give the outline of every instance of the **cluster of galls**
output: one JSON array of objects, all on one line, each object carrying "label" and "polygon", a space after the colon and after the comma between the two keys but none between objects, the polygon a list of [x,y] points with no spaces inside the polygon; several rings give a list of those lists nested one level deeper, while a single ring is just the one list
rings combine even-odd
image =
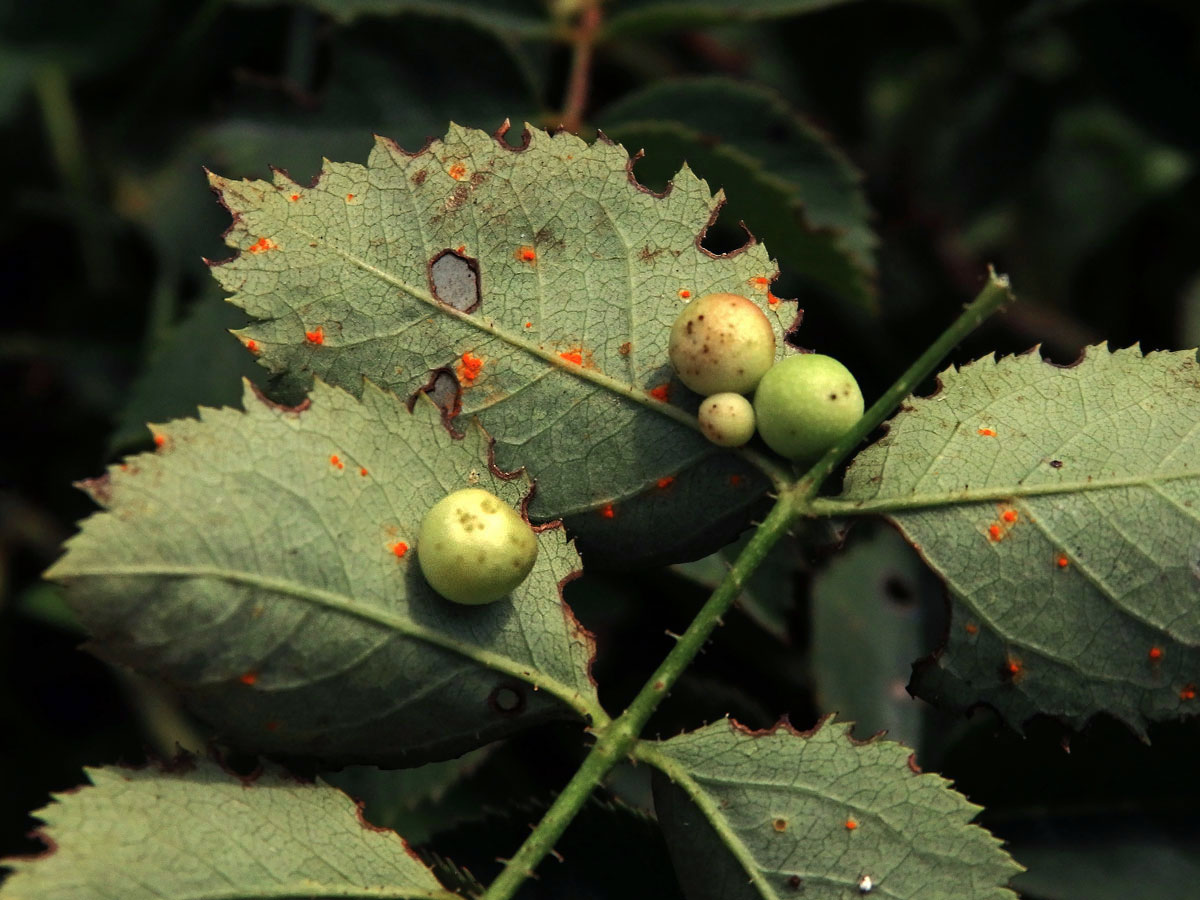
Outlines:
[{"label": "cluster of galls", "polygon": [[[838,361],[820,354],[792,355],[776,363],[776,337],[767,316],[749,298],[720,292],[692,300],[682,311],[670,331],[669,358],[682,383],[705,397],[698,411],[700,427],[709,440],[723,447],[738,447],[750,441],[756,430],[770,449],[792,460],[813,460],[825,452],[861,417],[864,406],[860,388],[851,373]],[[539,550],[536,535],[523,516],[490,492],[477,487],[453,492],[435,504],[424,517],[418,537],[418,562],[427,582],[440,595],[457,603],[477,605],[501,599],[517,588],[531,572]],[[753,393],[753,405],[744,395]]]},{"label": "cluster of galls", "polygon": [[[697,412],[701,429],[707,438],[719,446],[738,447],[751,440],[756,430],[770,449],[792,460],[815,460],[853,426],[864,412],[863,395],[854,377],[838,360],[814,353],[789,356],[776,363],[776,340],[770,321],[757,305],[740,295],[717,293],[695,299],[682,310],[671,329],[668,357],[680,380],[692,390],[706,397]],[[753,392],[753,404],[743,396]]]}]

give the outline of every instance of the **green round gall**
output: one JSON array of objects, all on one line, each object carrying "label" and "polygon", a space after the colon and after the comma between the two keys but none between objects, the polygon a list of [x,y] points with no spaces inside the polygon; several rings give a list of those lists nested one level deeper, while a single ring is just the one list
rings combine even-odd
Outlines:
[{"label": "green round gall", "polygon": [[741,394],[730,392],[724,392],[707,397],[699,406],[698,417],[702,433],[714,444],[725,447],[740,447],[752,438],[755,430],[755,411],[750,402]]},{"label": "green round gall", "polygon": [[440,500],[426,513],[418,534],[417,557],[421,570],[431,587],[446,599],[462,604],[477,605],[502,599],[524,581],[532,569],[538,553],[537,538],[530,526],[516,511],[493,494],[480,488],[468,488],[453,492]]},{"label": "green round gall", "polygon": [[669,340],[669,359],[679,378],[688,388],[704,396],[727,392],[746,393],[752,391],[774,362],[776,347],[775,333],[765,313],[747,297],[726,293],[704,295],[692,301],[681,311],[672,328]]},{"label": "green round gall", "polygon": [[853,375],[837,360],[821,354],[802,354],[783,359],[766,373],[760,382],[754,396],[758,433],[772,450],[793,460],[816,459],[849,430],[862,416],[864,405],[862,393]]}]

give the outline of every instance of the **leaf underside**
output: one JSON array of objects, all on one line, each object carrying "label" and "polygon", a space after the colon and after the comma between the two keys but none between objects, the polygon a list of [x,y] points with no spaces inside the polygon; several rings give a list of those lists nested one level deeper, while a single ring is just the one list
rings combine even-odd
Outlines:
[{"label": "leaf underside", "polygon": [[350,797],[324,783],[301,783],[272,767],[242,779],[209,760],[184,758],[171,769],[87,768],[92,784],[61,795],[33,814],[43,821],[50,849],[43,856],[4,860],[14,871],[0,892],[4,900],[185,900],[189,898],[320,897],[453,898],[395,833],[365,825]]},{"label": "leaf underside", "polygon": [[[314,375],[356,394],[364,377],[405,397],[424,387],[436,371],[458,381],[462,419],[477,416],[496,441],[496,462],[507,471],[524,466],[539,484],[529,512],[542,522],[571,514],[606,517],[610,507],[655,490],[662,481],[724,453],[699,435],[692,418],[698,398],[673,379],[666,352],[669,328],[687,299],[720,290],[749,295],[774,324],[782,355],[784,332],[797,317],[796,305],[768,294],[776,269],[762,245],[753,242],[727,256],[713,256],[699,242],[723,200],[685,167],[663,197],[644,190],[631,176],[629,155],[620,146],[527,128],[523,149],[477,130],[452,126],[447,136],[411,156],[387,139],[379,139],[367,165],[328,163],[313,186],[298,186],[278,172],[274,182],[211,180],[235,218],[225,241],[242,253],[212,270],[233,301],[258,321],[239,332],[268,368],[305,384]],[[709,519],[747,506],[747,491],[726,487],[705,493],[706,507],[682,492],[665,498],[676,522]],[[738,460],[743,483],[754,471]]]},{"label": "leaf underside", "polygon": [[450,438],[434,405],[421,397],[411,414],[395,396],[367,384],[360,400],[318,381],[305,408],[275,407],[247,388],[245,411],[203,409],[200,420],[182,419],[157,428],[159,452],[137,456],[84,486],[107,511],[89,517],[47,576],[67,583],[72,604],[95,639],[97,653],[162,679],[183,691],[192,708],[246,750],[312,754],[327,760],[406,763],[453,756],[539,721],[597,708],[589,673],[593,644],[561,599],[560,585],[579,570],[578,556],[559,527],[539,532],[539,557],[531,576],[509,598],[484,607],[459,607],[433,594],[420,573],[415,536],[426,510],[449,491],[475,483],[519,508],[529,489],[528,478],[502,477],[489,468],[485,435],[473,427],[461,441]]},{"label": "leaf underside", "polygon": [[1193,351],[1142,354],[1136,347],[1112,352],[1098,345],[1071,367],[1052,366],[1035,353],[998,360],[988,358],[942,373],[940,391],[928,398],[913,398],[891,422],[886,436],[855,459],[837,506],[885,510],[944,580],[953,598],[947,643],[937,657],[918,668],[913,685],[923,695],[960,709],[983,701],[1017,727],[1036,712],[1054,714],[1077,726],[1103,711],[1143,732],[1146,722],[1189,715],[1197,710],[1196,685],[1200,680],[1200,371]]},{"label": "leaf underside", "polygon": [[858,896],[865,875],[875,896],[920,900],[1012,900],[1016,895],[1004,886],[1020,869],[987,831],[969,823],[980,809],[951,789],[945,779],[910,768],[910,749],[889,741],[852,742],[848,724],[825,721],[810,733],[797,733],[784,723],[767,732],[751,732],[729,719],[655,745],[649,760],[660,769],[654,775],[655,804],[681,882],[690,900],[745,900],[802,896],[807,900]]}]

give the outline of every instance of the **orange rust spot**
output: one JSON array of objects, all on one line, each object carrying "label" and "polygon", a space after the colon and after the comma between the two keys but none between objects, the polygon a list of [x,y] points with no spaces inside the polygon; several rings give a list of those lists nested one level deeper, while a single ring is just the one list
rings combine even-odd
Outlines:
[{"label": "orange rust spot", "polygon": [[599,512],[602,517],[607,519],[611,519],[615,518],[615,511],[613,503],[608,503],[601,508]]},{"label": "orange rust spot", "polygon": [[979,632],[979,627],[974,623],[968,623],[964,626],[964,630],[970,635],[975,635]]},{"label": "orange rust spot", "polygon": [[294,193],[290,195],[289,200],[292,202],[296,202],[300,199],[300,195],[298,193]]},{"label": "orange rust spot", "polygon": [[308,343],[318,346],[323,345],[324,341],[324,334],[322,326],[318,326],[315,330],[305,332],[305,338]]},{"label": "orange rust spot", "polygon": [[1060,569],[1068,567],[1069,563],[1069,559],[1064,555],[1059,555],[1056,560],[1056,564]]},{"label": "orange rust spot", "polygon": [[1153,646],[1148,650],[1148,658],[1152,661],[1156,662],[1162,659],[1164,652],[1161,647]]},{"label": "orange rust spot", "polygon": [[259,673],[255,670],[251,669],[246,671],[239,677],[239,681],[244,685],[248,686],[252,686],[258,681]]},{"label": "orange rust spot", "polygon": [[278,721],[270,720],[265,723],[265,728],[270,731],[275,731],[279,728],[280,724]]},{"label": "orange rust spot", "polygon": [[265,237],[260,237],[257,242],[248,248],[248,252],[255,254],[261,253],[277,249],[277,245],[271,240]]},{"label": "orange rust spot", "polygon": [[330,464],[334,467],[338,469],[344,469],[344,463],[337,454],[330,455]]},{"label": "orange rust spot", "polygon": [[465,244],[457,246],[455,252],[461,255],[465,254],[466,250]]},{"label": "orange rust spot", "polygon": [[531,321],[528,321],[524,323],[524,327],[527,329],[532,328],[533,324]]},{"label": "orange rust spot", "polygon": [[854,818],[850,818],[843,824],[847,831],[852,831],[858,828],[858,823]]},{"label": "orange rust spot", "polygon": [[671,486],[675,480],[675,476],[665,476],[657,480],[656,485],[658,489],[665,489]]},{"label": "orange rust spot", "polygon": [[737,474],[729,475],[729,482],[731,486],[736,487],[740,486],[743,480],[741,475]]},{"label": "orange rust spot", "polygon": [[155,434],[153,439],[156,446],[161,448],[166,444],[167,440],[165,435],[159,434]]},{"label": "orange rust spot", "polygon": [[1003,520],[1008,523],[1015,523],[1018,519],[1019,515],[1017,511],[1012,509],[1004,511],[1002,515]]},{"label": "orange rust spot", "polygon": [[773,822],[773,827],[776,832],[785,832],[788,824],[786,819],[781,817],[775,819]]},{"label": "orange rust spot", "polygon": [[750,279],[748,283],[752,286],[759,290],[767,290],[770,280],[763,276],[758,276]]},{"label": "orange rust spot", "polygon": [[398,558],[403,558],[408,551],[409,548],[406,542],[399,541],[389,546],[389,548],[394,555]]},{"label": "orange rust spot", "polygon": [[1181,700],[1188,701],[1194,700],[1197,694],[1197,689],[1195,684],[1189,683],[1180,691],[1179,695]]},{"label": "orange rust spot", "polygon": [[259,347],[256,341],[252,339],[248,339],[245,343],[246,349],[252,353],[258,353]]},{"label": "orange rust spot", "polygon": [[369,473],[365,467],[360,467],[359,473],[361,477],[367,477]]},{"label": "orange rust spot", "polygon": [[680,298],[685,300],[691,298],[691,290],[683,288],[678,291],[678,295]]},{"label": "orange rust spot", "polygon": [[352,193],[348,193],[346,196],[346,202],[350,202],[354,200],[356,195]]},{"label": "orange rust spot", "polygon": [[979,428],[977,433],[982,436],[994,437],[998,435],[995,430],[987,427],[982,427],[984,428]]},{"label": "orange rust spot", "polygon": [[1002,668],[1002,672],[1010,679],[1015,680],[1019,678],[1023,673],[1023,666],[1020,660],[1013,657],[1009,657]]},{"label": "orange rust spot", "polygon": [[618,346],[618,353],[623,356],[627,357],[631,353],[632,346],[630,341],[627,341]]},{"label": "orange rust spot", "polygon": [[581,352],[578,350],[569,350],[559,354],[560,358],[575,365],[582,365],[583,359]]},{"label": "orange rust spot", "polygon": [[473,384],[479,375],[484,365],[484,361],[468,351],[463,353],[460,361],[456,366],[456,370],[460,383],[467,385]]},{"label": "orange rust spot", "polygon": [[658,386],[650,390],[649,393],[654,399],[664,403],[668,401],[670,390],[670,385],[669,382]]},{"label": "orange rust spot", "polygon": [[988,531],[989,539],[995,543],[1003,539],[1003,530],[998,524],[989,525]]},{"label": "orange rust spot", "polygon": [[467,174],[466,166],[461,163],[455,163],[448,168],[448,173],[451,178],[455,180],[462,180]]},{"label": "orange rust spot", "polygon": [[518,248],[515,254],[516,258],[521,261],[531,263],[535,262],[537,258],[536,250],[531,246],[526,245]]},{"label": "orange rust spot", "polygon": [[767,300],[770,305],[775,306],[780,302],[780,298],[773,294],[772,292],[768,291],[767,296]]}]

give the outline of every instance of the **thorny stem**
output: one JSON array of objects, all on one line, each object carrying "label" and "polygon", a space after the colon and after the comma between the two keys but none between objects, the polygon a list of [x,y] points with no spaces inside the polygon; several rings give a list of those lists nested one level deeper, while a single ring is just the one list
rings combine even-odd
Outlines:
[{"label": "thorny stem", "polygon": [[800,479],[797,488],[807,508],[825,480],[861,442],[893,412],[951,351],[954,347],[1013,296],[1007,276],[997,274],[989,267],[988,282],[974,301],[967,305],[959,316],[939,337],[880,397],[864,414],[857,424],[831,447]]},{"label": "thorny stem", "polygon": [[607,773],[635,750],[648,719],[712,634],[768,552],[800,516],[811,514],[813,499],[822,482],[862,440],[888,416],[934,368],[958,342],[1012,297],[1007,278],[989,270],[989,281],[980,294],[924,354],[869,408],[860,421],[796,482],[783,486],[778,500],[678,642],[621,715],[595,730],[597,739],[586,759],[532,832],[484,894],[481,900],[509,900],[546,856]]},{"label": "thorny stem", "polygon": [[561,120],[563,130],[577,134],[581,130],[588,97],[595,43],[602,20],[602,14],[598,0],[592,0],[585,4],[579,16],[578,23],[572,38],[573,48],[573,58]]},{"label": "thorny stem", "polygon": [[789,491],[782,494],[721,582],[667,656],[623,713],[606,726],[596,731],[597,740],[581,766],[519,850],[489,887],[481,900],[508,900],[548,853],[607,773],[629,755],[648,719],[709,638],[740,593],[744,584],[772,547],[786,532],[802,510],[793,492]]}]

